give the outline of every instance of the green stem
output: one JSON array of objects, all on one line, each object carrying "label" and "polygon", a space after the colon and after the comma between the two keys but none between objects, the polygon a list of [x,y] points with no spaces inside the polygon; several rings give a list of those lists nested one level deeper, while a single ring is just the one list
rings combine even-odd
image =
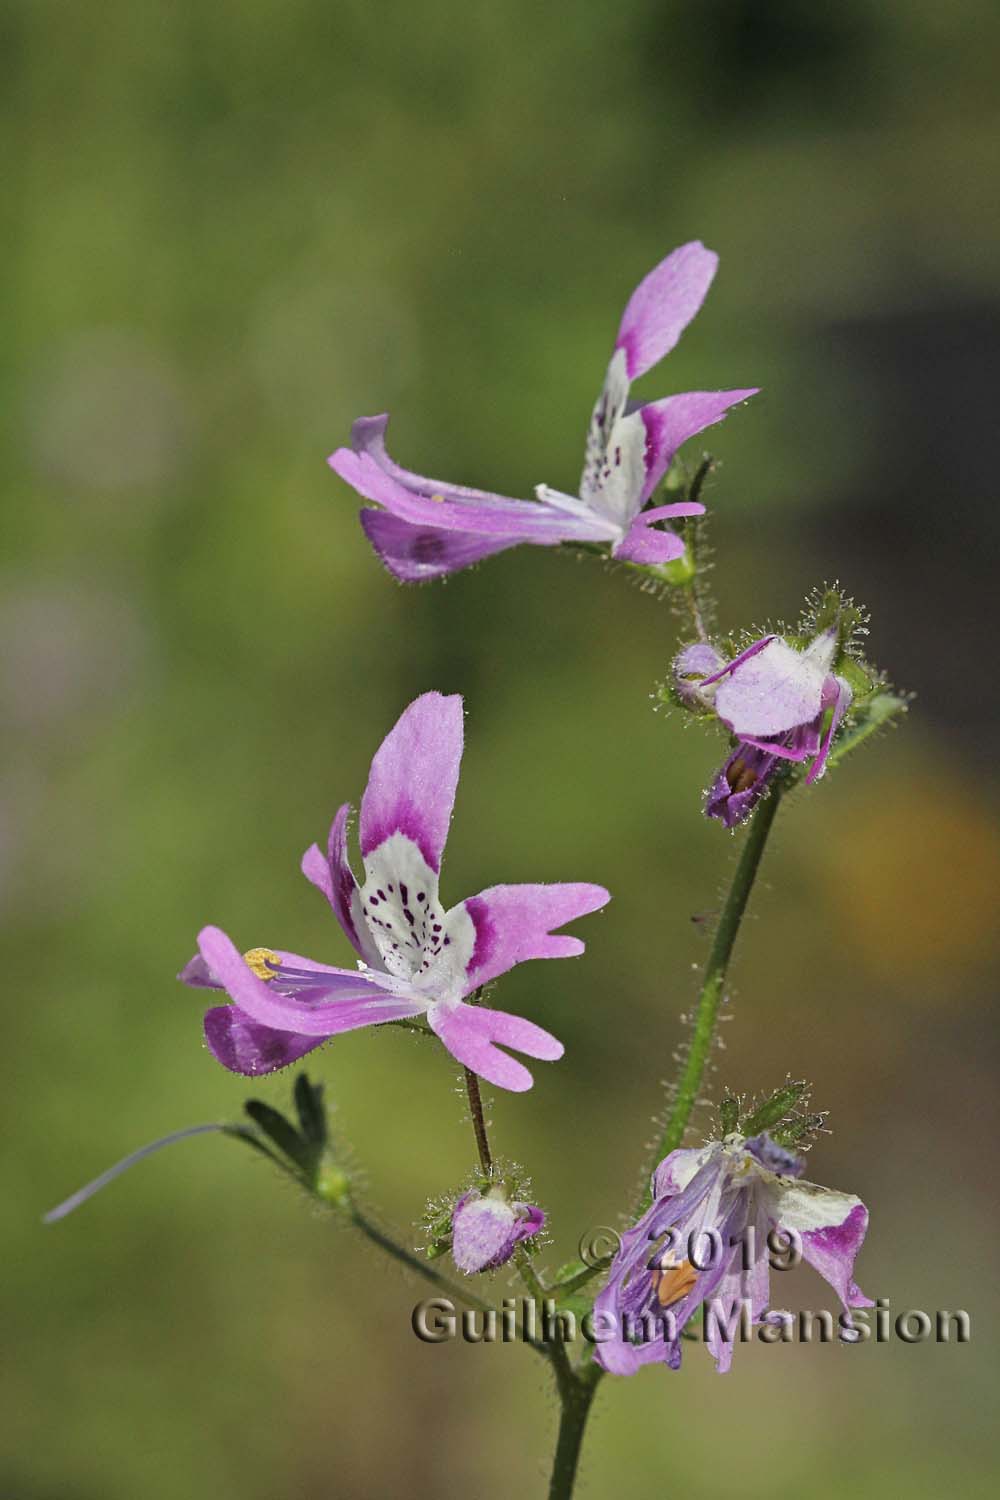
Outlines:
[{"label": "green stem", "polygon": [[467,1096],[480,1162],[484,1173],[488,1178],[492,1177],[493,1163],[488,1137],[478,1077],[466,1067],[464,1072]]},{"label": "green stem", "polygon": [[782,788],[780,784],[775,786],[768,797],[758,805],[746,833],[734,876],[718,921],[698,1000],[694,1030],[669,1116],[656,1156],[657,1162],[681,1144],[692,1111],[700,1094],[711,1049],[731,957],[772,826],[780,803]]},{"label": "green stem", "polygon": [[571,1375],[568,1382],[560,1382],[561,1410],[559,1430],[549,1490],[549,1500],[570,1500],[573,1491],[586,1424],[601,1373],[597,1365],[589,1365],[583,1375]]},{"label": "green stem", "polygon": [[490,1311],[490,1304],[465,1288],[455,1283],[420,1257],[395,1241],[372,1222],[352,1203],[349,1208],[351,1222],[376,1246],[450,1297],[484,1312]]}]

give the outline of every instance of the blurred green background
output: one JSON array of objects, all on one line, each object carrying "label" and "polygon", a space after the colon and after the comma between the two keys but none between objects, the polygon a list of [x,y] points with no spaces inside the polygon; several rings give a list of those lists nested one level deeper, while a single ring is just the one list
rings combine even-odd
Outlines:
[{"label": "blurred green background", "polygon": [[[554,1233],[545,1264],[568,1259],[586,1225],[614,1223],[630,1197],[708,938],[692,917],[715,908],[736,844],[698,810],[720,743],[650,705],[678,637],[670,610],[592,561],[523,548],[437,587],[403,590],[382,573],[357,527],[357,500],[324,466],[357,414],[391,409],[393,452],[413,467],[516,494],[577,483],[586,423],[627,293],[671,247],[699,236],[723,257],[706,309],[643,391],[760,384],[765,393],[713,432],[716,577],[726,626],[794,614],[810,586],[836,577],[872,608],[872,655],[919,698],[907,724],[786,807],[742,947],[715,1085],[762,1090],[791,1072],[810,1076],[836,1130],[812,1152],[810,1175],[865,1197],[873,1217],[857,1276],[894,1308],[969,1309],[971,1345],[745,1348],[724,1380],[696,1348],[678,1377],[661,1368],[603,1386],[585,1457],[583,1494],[913,1495],[994,1494],[995,1084],[996,699],[980,600],[994,597],[1000,306],[998,8],[987,0],[723,0],[555,4],[261,0],[11,1],[0,19],[4,174],[0,435],[4,451],[0,831],[6,1053],[0,1492],[5,1500],[219,1500],[543,1492],[556,1416],[542,1367],[522,1348],[419,1345],[408,1321],[420,1289],[306,1207],[227,1140],[192,1141],[147,1164],[62,1226],[42,1231],[41,1211],[133,1146],[187,1122],[235,1116],[249,1090],[203,1050],[198,996],[173,980],[203,922],[221,922],[244,947],[274,942],[337,963],[352,955],[297,861],[343,799],[360,796],[372,751],[408,700],[431,686],[467,696],[467,752],[443,886],[452,901],[496,881],[580,879],[607,883],[614,903],[583,925],[584,960],[520,968],[496,999],[564,1037],[568,1056],[526,1096],[494,1099],[496,1146],[528,1164]],[[473,1152],[449,1058],[398,1031],[347,1036],[314,1056],[379,1213],[408,1231],[426,1199],[464,1180]],[[805,1269],[780,1285],[789,1306],[830,1306],[832,1293]],[[283,1074],[252,1091],[283,1105],[292,1081]]]}]

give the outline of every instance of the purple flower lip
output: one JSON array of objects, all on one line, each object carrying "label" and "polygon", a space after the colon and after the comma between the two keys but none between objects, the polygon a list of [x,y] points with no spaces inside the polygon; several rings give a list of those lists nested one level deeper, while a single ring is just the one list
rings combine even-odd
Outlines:
[{"label": "purple flower lip", "polygon": [[547,546],[578,542],[605,544],[616,557],[650,567],[682,557],[684,544],[673,531],[656,529],[660,521],[701,514],[705,507],[690,501],[645,508],[683,442],[722,419],[731,408],[757,393],[757,388],[686,393],[638,405],[629,402],[630,384],[670,352],[701,305],[717,270],[718,257],[695,240],[670,253],[635,289],[624,311],[606,378],[591,417],[579,494],[575,497],[539,484],[535,503],[432,478],[407,470],[390,458],[385,445],[388,414],[357,419],[352,429],[350,448],[338,448],[328,460],[335,472],[378,509],[366,507],[360,512],[361,525],[380,559],[394,576],[407,583],[440,577],[519,544]]},{"label": "purple flower lip", "polygon": [[547,1062],[561,1058],[564,1046],[553,1035],[526,1019],[467,1002],[468,997],[520,962],[535,958],[567,958],[583,953],[583,942],[555,930],[603,906],[611,897],[603,887],[581,883],[493,886],[447,910],[439,900],[439,873],[456,793],[463,745],[462,699],[429,692],[411,703],[376,753],[361,806],[359,834],[366,879],[359,886],[346,853],[350,805],[341,806],[333,822],[325,854],[314,844],[302,858],[303,873],[323,893],[359,958],[357,969],[335,968],[284,950],[258,947],[242,954],[219,927],[206,927],[199,935],[199,951],[178,976],[190,986],[225,990],[232,1004],[212,1007],[205,1015],[205,1037],[212,1054],[228,1069],[244,1074],[266,1073],[294,1062],[336,1034],[365,1026],[421,1018],[459,1062],[498,1087],[518,1091],[532,1087],[532,1074],[504,1048]]},{"label": "purple flower lip", "polygon": [[[800,1243],[803,1258],[829,1282],[847,1309],[872,1306],[853,1280],[853,1265],[867,1230],[868,1214],[860,1198],[796,1179],[804,1163],[763,1133],[749,1140],[735,1134],[701,1148],[675,1150],[658,1165],[653,1180],[653,1204],[624,1235],[606,1281],[594,1304],[594,1318],[615,1335],[599,1344],[595,1357],[608,1372],[626,1375],[653,1361],[677,1368],[681,1359],[680,1331],[702,1303],[718,1306],[727,1319],[733,1307],[748,1306],[754,1324],[767,1320],[769,1293],[768,1233],[776,1228]],[[721,1372],[730,1367],[734,1344],[717,1320],[709,1322],[708,1346]]]}]

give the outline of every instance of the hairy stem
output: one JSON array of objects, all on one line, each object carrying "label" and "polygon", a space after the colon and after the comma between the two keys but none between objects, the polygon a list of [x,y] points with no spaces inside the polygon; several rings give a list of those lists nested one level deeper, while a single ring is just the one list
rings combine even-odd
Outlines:
[{"label": "hairy stem", "polygon": [[757,807],[746,833],[735,872],[718,921],[697,1005],[694,1029],[666,1126],[656,1153],[657,1162],[681,1144],[692,1111],[700,1094],[711,1050],[731,957],[782,794],[780,783]]},{"label": "hairy stem", "polygon": [[465,1083],[469,1106],[480,1162],[485,1175],[491,1178],[493,1170],[493,1162],[488,1137],[478,1077],[469,1068],[464,1068]]},{"label": "hairy stem", "polygon": [[376,1246],[450,1297],[484,1312],[490,1311],[490,1304],[466,1288],[455,1283],[422,1258],[398,1243],[365,1216],[359,1208],[352,1203],[349,1208],[350,1221],[358,1229]]},{"label": "hairy stem", "polygon": [[586,1425],[601,1372],[597,1365],[589,1365],[581,1375],[571,1373],[567,1382],[560,1381],[561,1408],[559,1429],[549,1491],[549,1500],[569,1500],[573,1492]]}]

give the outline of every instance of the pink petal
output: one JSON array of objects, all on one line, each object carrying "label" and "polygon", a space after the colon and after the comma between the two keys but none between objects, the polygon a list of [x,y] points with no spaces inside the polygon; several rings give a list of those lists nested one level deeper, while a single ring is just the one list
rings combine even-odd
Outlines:
[{"label": "pink petal", "polygon": [[202,956],[215,978],[249,1019],[271,1029],[322,1038],[359,1027],[421,1014],[425,1005],[387,992],[379,976],[332,968],[296,959],[295,966],[324,974],[336,999],[308,1003],[281,994],[273,984],[256,977],[227,935],[216,927],[207,927],[199,933],[198,944]]},{"label": "pink petal", "polygon": [[495,1086],[517,1092],[527,1091],[533,1084],[532,1076],[526,1067],[500,1050],[500,1045],[508,1046],[540,1060],[555,1061],[563,1055],[564,1047],[555,1037],[530,1021],[502,1012],[462,1003],[448,1005],[441,1003],[431,1007],[427,1014],[428,1022],[445,1046],[459,1062]]},{"label": "pink petal", "polygon": [[603,907],[611,898],[603,887],[584,883],[528,884],[495,886],[465,901],[462,906],[474,924],[476,934],[474,947],[467,966],[466,995],[521,962],[537,958],[560,958],[577,956],[584,951],[584,944],[575,937],[553,934],[551,930]]},{"label": "pink petal", "polygon": [[669,397],[644,405],[639,409],[646,431],[646,477],[641,496],[642,504],[649,499],[665,474],[681,446],[691,437],[722,420],[731,408],[758,393],[758,387],[728,391],[690,392]]},{"label": "pink petal", "polygon": [[366,857],[394,833],[400,832],[417,845],[429,867],[438,872],[455,800],[463,744],[463,713],[461,696],[429,692],[411,702],[375,754],[361,806],[360,837],[362,856]]},{"label": "pink petal", "polygon": [[[363,508],[360,513],[361,525],[379,558],[391,574],[402,582],[411,583],[443,577],[524,542],[538,543],[538,536],[500,537],[415,524],[401,519],[385,510]],[[540,544],[555,545],[560,539],[547,535]]]},{"label": "pink petal", "polygon": [[675,346],[685,328],[700,308],[717,269],[718,256],[704,247],[699,240],[677,248],[646,276],[633,293],[625,309],[618,332],[616,347],[626,349],[628,379],[634,380],[651,368]]},{"label": "pink petal", "polygon": [[290,1065],[323,1043],[327,1038],[276,1030],[257,1024],[235,1006],[224,1005],[207,1010],[204,1019],[204,1032],[207,1045],[215,1059],[230,1071],[247,1076],[264,1075]]},{"label": "pink petal", "polygon": [[347,847],[347,828],[352,809],[350,804],[343,804],[336,814],[329,833],[327,851],[325,855],[315,843],[303,855],[301,866],[303,873],[326,897],[351,944],[365,962],[378,968],[383,966],[378,950],[372,940],[364,915],[358,886],[349,862]]},{"label": "pink petal", "polygon": [[825,672],[806,656],[776,637],[770,644],[724,676],[716,692],[715,705],[718,716],[737,737],[771,737],[812,721],[820,711]]}]

